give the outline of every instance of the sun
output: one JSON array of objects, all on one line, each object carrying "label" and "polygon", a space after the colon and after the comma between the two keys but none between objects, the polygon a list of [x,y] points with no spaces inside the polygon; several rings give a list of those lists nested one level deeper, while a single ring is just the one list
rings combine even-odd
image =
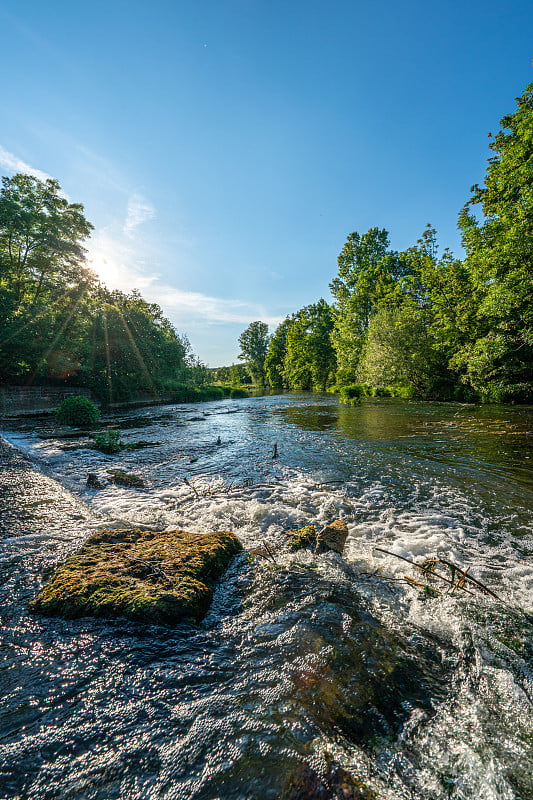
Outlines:
[{"label": "sun", "polygon": [[97,249],[89,249],[86,260],[87,265],[108,288],[116,288],[116,284],[120,281],[120,268],[116,261],[106,253]]}]

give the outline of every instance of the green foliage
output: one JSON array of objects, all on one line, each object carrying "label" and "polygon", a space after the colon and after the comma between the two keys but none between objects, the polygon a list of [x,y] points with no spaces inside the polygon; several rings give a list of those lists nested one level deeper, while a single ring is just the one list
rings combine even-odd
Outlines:
[{"label": "green foliage", "polygon": [[246,362],[253,379],[259,386],[264,386],[265,382],[265,369],[264,367],[269,343],[268,328],[268,324],[258,321],[251,323],[239,337],[239,342],[241,351],[238,357]]},{"label": "green foliage", "polygon": [[86,265],[83,243],[93,227],[85,218],[82,205],[69,203],[64,197],[56,180],[41,181],[31,176],[20,174],[3,179],[0,193],[0,382],[88,386],[103,404],[132,399],[146,394],[156,398],[177,383],[201,387],[208,382],[208,369],[193,355],[187,337],[178,335],[157,304],[147,303],[136,290],[128,294],[108,290],[98,282],[97,277]]},{"label": "green foliage", "polygon": [[368,396],[369,392],[368,388],[365,384],[359,383],[354,383],[342,387],[340,390],[340,401],[345,404],[350,405],[358,405],[363,397]]},{"label": "green foliage", "polygon": [[[500,130],[489,145],[494,154],[489,160],[484,185],[473,187],[470,199],[461,213],[459,222],[467,255],[466,264],[472,283],[471,301],[476,307],[476,324],[467,340],[454,356],[454,365],[465,372],[464,379],[485,397],[530,397],[533,384],[533,214],[533,83],[517,99],[517,109],[502,118]],[[482,214],[481,222],[477,219],[473,210],[476,206]]]},{"label": "green foliage", "polygon": [[56,409],[55,414],[58,424],[84,428],[92,427],[97,424],[100,418],[100,411],[97,405],[88,398],[84,396],[71,396],[62,401]]},{"label": "green foliage", "polygon": [[324,390],[333,383],[336,369],[336,360],[331,338],[334,321],[332,308],[321,298],[317,303],[305,307],[294,315],[287,327],[286,340],[286,349],[283,367],[285,385],[289,388],[297,390]]},{"label": "green foliage", "polygon": [[94,434],[94,448],[107,454],[114,454],[119,452],[125,447],[121,439],[121,433],[117,430],[110,429]]},{"label": "green foliage", "polygon": [[446,359],[436,346],[430,330],[420,314],[407,307],[393,311],[380,309],[373,318],[369,326],[359,368],[359,374],[362,380],[374,386],[386,386],[391,384],[409,387],[415,396],[425,399],[431,399],[439,396],[446,379]]},{"label": "green foliage", "polygon": [[230,390],[230,395],[229,393],[230,398],[235,399],[249,397],[249,394],[247,390],[239,387],[235,387]]},{"label": "green foliage", "polygon": [[386,303],[390,306],[396,303],[401,280],[407,274],[408,266],[400,255],[389,250],[389,234],[385,229],[371,228],[368,232],[362,235],[356,232],[350,233],[338,258],[338,275],[329,285],[336,302],[335,326],[332,335],[338,364],[337,379],[342,383],[349,383],[355,379],[367,329],[373,314],[380,303]]},{"label": "green foliage", "polygon": [[293,323],[294,317],[285,319],[277,328],[273,335],[270,338],[269,345],[264,364],[265,370],[266,380],[269,386],[273,388],[289,388],[285,371],[285,363],[287,351],[287,341],[288,333]]},{"label": "green foliage", "polygon": [[225,387],[211,385],[207,386],[198,387],[187,385],[176,385],[170,393],[171,402],[176,403],[188,403],[201,402],[213,400],[222,399],[229,396],[229,390]]}]

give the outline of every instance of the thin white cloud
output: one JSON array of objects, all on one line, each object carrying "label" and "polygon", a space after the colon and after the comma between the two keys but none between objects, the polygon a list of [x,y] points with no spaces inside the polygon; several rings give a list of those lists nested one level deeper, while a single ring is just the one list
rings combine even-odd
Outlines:
[{"label": "thin white cloud", "polygon": [[44,181],[51,178],[50,175],[43,171],[33,167],[5,149],[5,148],[0,145],[0,167],[8,172],[13,174],[18,173],[28,174],[32,175],[40,180]]},{"label": "thin white cloud", "polygon": [[122,237],[110,228],[96,232],[91,239],[88,250],[88,262],[108,288],[129,292],[136,287],[146,299],[161,306],[165,315],[180,329],[193,326],[221,323],[237,323],[246,325],[255,320],[261,320],[271,325],[277,325],[283,318],[268,313],[260,306],[242,301],[216,297],[193,291],[185,291],[160,281],[160,276],[156,273],[147,273],[138,262],[138,250],[123,232]]},{"label": "thin white cloud", "polygon": [[129,198],[126,217],[123,228],[123,232],[128,236],[131,237],[138,226],[152,219],[156,216],[155,208],[144,198],[140,194],[136,193]]},{"label": "thin white cloud", "polygon": [[259,319],[271,325],[278,325],[284,318],[270,315],[261,307],[243,301],[214,297],[197,292],[188,292],[179,290],[170,286],[161,285],[156,282],[145,292],[153,302],[157,302],[172,318],[184,317],[188,320],[206,323],[224,322],[246,324]]}]

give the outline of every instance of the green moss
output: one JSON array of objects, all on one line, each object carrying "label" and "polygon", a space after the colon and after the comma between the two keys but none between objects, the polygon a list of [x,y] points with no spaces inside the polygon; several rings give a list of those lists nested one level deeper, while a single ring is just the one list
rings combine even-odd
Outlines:
[{"label": "green moss", "polygon": [[293,551],[309,547],[315,547],[317,541],[317,537],[315,527],[310,525],[297,529],[288,530],[287,534],[289,538],[289,547]]},{"label": "green moss", "polygon": [[143,488],[144,484],[143,480],[137,476],[131,473],[127,473],[123,471],[115,471],[109,470],[112,482],[118,485],[128,488]]},{"label": "green moss", "polygon": [[146,622],[172,624],[184,619],[200,620],[205,614],[211,602],[214,583],[226,569],[232,556],[243,548],[238,539],[230,532],[194,534],[183,531],[152,532],[135,529],[114,529],[99,532],[90,537],[80,550],[59,567],[47,585],[30,604],[30,611],[69,618],[88,615],[108,617],[121,616]]}]

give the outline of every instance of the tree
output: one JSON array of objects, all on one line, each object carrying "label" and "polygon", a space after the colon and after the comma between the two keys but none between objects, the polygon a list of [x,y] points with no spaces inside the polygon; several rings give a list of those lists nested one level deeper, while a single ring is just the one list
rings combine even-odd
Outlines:
[{"label": "tree", "polygon": [[[517,110],[501,118],[501,128],[489,145],[494,154],[489,160],[484,185],[472,187],[470,198],[460,214],[459,223],[466,252],[466,264],[472,284],[471,302],[477,307],[476,326],[469,341],[465,343],[455,357],[455,364],[466,371],[466,379],[484,395],[533,399],[533,82],[517,100]],[[482,220],[476,218],[473,208],[481,210]]]},{"label": "tree", "polygon": [[445,360],[435,347],[430,333],[420,314],[413,314],[408,308],[389,310],[383,308],[376,313],[370,322],[363,350],[358,376],[362,381],[377,386],[399,385],[410,389],[415,397],[426,399],[435,399],[441,390],[440,377],[445,367]]},{"label": "tree", "polygon": [[0,322],[0,378],[17,382],[68,376],[77,370],[84,353],[89,293],[96,283],[96,276],[85,266],[85,252],[82,243],[93,227],[84,217],[82,205],[69,203],[62,195],[58,182],[51,179],[41,181],[29,175],[17,174],[11,178],[3,177],[0,193]]},{"label": "tree", "polygon": [[305,307],[296,313],[288,326],[284,370],[284,379],[289,388],[304,390],[316,389],[324,390],[333,383],[337,364],[331,338],[334,322],[333,309],[321,298],[317,303]]},{"label": "tree", "polygon": [[336,302],[336,317],[332,338],[338,361],[338,382],[349,383],[355,379],[366,332],[371,318],[379,303],[386,297],[391,301],[400,279],[405,274],[406,265],[398,254],[389,250],[389,238],[387,230],[375,227],[362,235],[356,232],[349,234],[338,259],[338,275],[329,285]]},{"label": "tree", "polygon": [[260,321],[255,321],[250,324],[240,336],[238,340],[241,348],[239,359],[246,361],[253,378],[260,386],[264,386],[265,378],[264,365],[269,343],[268,329],[268,325]]},{"label": "tree", "polygon": [[289,388],[285,376],[285,361],[287,350],[287,338],[289,329],[293,323],[293,319],[287,318],[279,325],[274,333],[270,338],[269,345],[265,361],[265,373],[266,379],[270,387],[275,388]]}]

